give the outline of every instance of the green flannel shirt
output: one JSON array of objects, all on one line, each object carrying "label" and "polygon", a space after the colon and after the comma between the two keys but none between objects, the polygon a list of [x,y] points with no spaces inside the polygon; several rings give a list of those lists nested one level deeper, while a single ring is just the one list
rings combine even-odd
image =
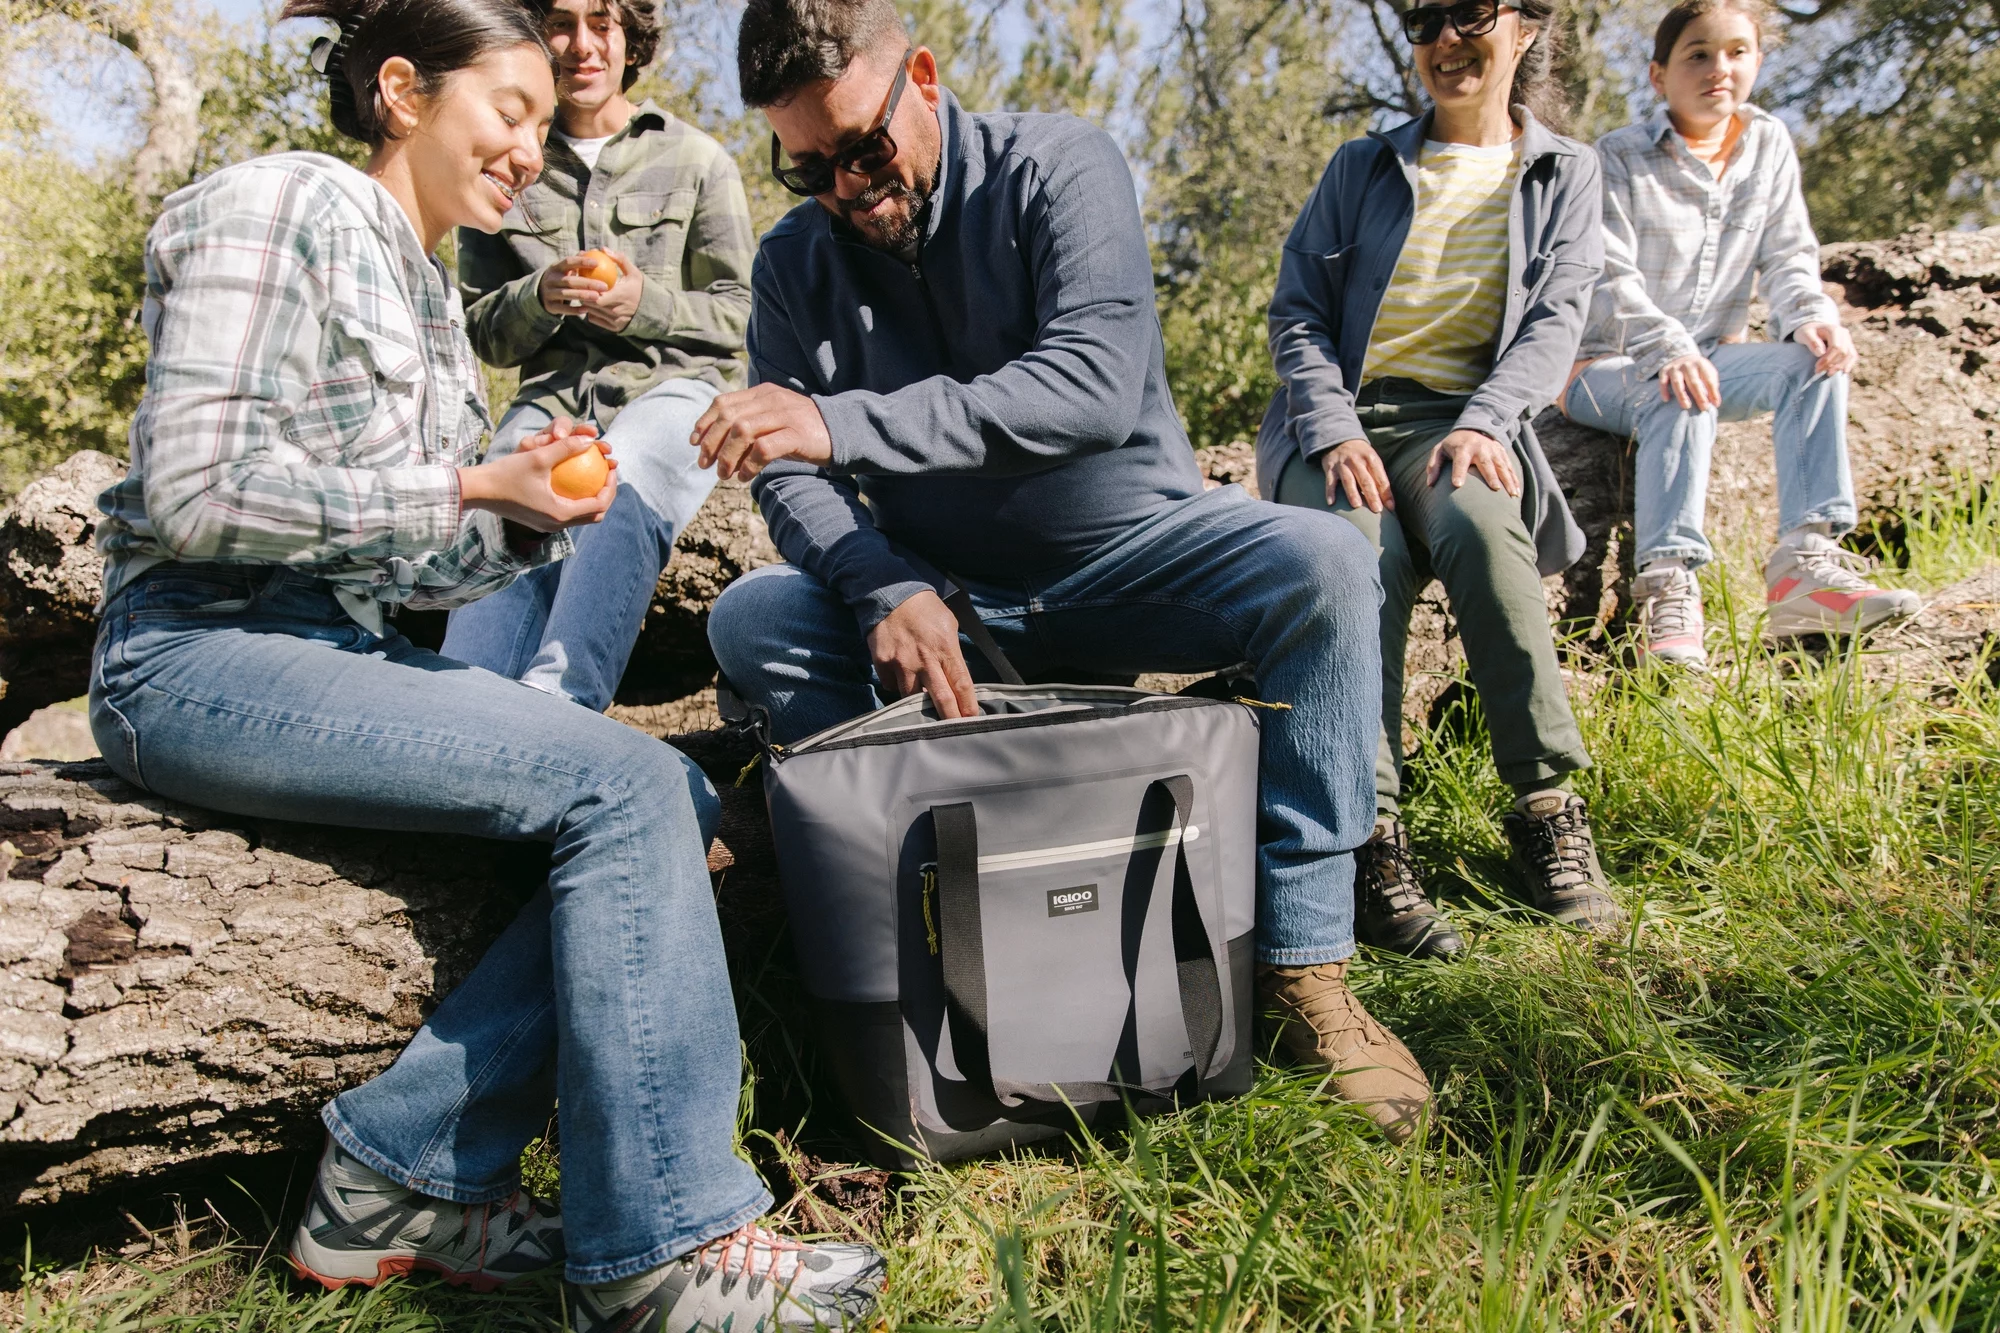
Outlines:
[{"label": "green flannel shirt", "polygon": [[[496,236],[461,228],[458,240],[459,281],[472,346],[488,364],[522,369],[516,402],[610,426],[621,406],[670,378],[700,378],[723,390],[742,387],[745,371],[743,350],[751,306],[750,273],[756,243],[747,200],[734,161],[718,142],[648,102],[604,146],[593,171],[552,134],[542,177],[519,195]],[[541,304],[537,286],[546,267],[592,247],[621,251],[643,271],[644,287],[637,311],[624,331],[614,334],[577,317],[551,315]]]},{"label": "green flannel shirt", "polygon": [[572,544],[563,533],[518,549],[499,516],[462,507],[456,467],[476,463],[489,423],[457,296],[392,196],[377,182],[330,156],[289,152],[231,166],[169,197],[147,239],[143,325],[150,342],[146,390],[130,431],[131,470],[100,496],[99,546],[106,556],[105,601],[152,566],[171,560],[302,567],[327,580],[355,621],[380,633],[383,605],[455,607],[501,588],[528,567],[566,555]]}]

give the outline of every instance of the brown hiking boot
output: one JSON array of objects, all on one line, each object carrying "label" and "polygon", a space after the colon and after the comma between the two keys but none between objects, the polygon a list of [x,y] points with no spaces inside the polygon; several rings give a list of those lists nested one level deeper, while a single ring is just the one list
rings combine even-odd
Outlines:
[{"label": "brown hiking boot", "polygon": [[1503,817],[1503,827],[1512,849],[1512,862],[1527,883],[1535,907],[1560,924],[1608,936],[1623,933],[1627,915],[1612,897],[1598,857],[1584,799],[1571,793],[1555,791],[1519,799],[1514,810]]},{"label": "brown hiking boot", "polygon": [[1411,855],[1407,831],[1398,817],[1385,813],[1378,816],[1372,837],[1356,851],[1356,935],[1363,944],[1418,959],[1451,959],[1465,952],[1465,940],[1428,898]]},{"label": "brown hiking boot", "polygon": [[1405,1045],[1369,1014],[1347,984],[1348,961],[1301,967],[1260,964],[1256,980],[1265,1011],[1280,1020],[1280,1042],[1298,1061],[1333,1071],[1332,1085],[1338,1098],[1362,1106],[1395,1144],[1409,1139],[1432,1091],[1425,1074]]}]

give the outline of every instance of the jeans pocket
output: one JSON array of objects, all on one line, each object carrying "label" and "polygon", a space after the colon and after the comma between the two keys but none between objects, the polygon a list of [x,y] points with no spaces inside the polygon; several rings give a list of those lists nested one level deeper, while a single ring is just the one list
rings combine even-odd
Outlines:
[{"label": "jeans pocket", "polygon": [[88,699],[88,721],[103,760],[120,776],[140,786],[144,785],[140,775],[137,734],[129,719],[112,700],[112,691],[107,679],[107,669],[123,675],[125,627],[120,616],[103,621],[94,655]]}]

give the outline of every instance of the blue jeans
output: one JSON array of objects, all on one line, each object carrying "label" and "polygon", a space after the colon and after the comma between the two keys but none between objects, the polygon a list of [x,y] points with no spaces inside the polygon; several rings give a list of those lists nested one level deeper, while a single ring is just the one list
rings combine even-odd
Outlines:
[{"label": "blue jeans", "polygon": [[376,829],[466,834],[552,846],[549,881],[382,1075],[332,1101],[322,1116],[336,1141],[371,1167],[421,1193],[472,1204],[500,1199],[518,1187],[518,1159],[558,1096],[569,1279],[586,1284],[641,1274],[758,1215],[770,1201],[757,1174],[732,1151],[741,1075],[737,1023],[704,855],[720,805],[701,772],[670,747],[601,716],[353,623],[319,579],[287,568],[168,564],[149,570],[111,601],[100,622],[90,693],[91,726],[109,765],[123,777],[161,795],[241,815]]},{"label": "blue jeans", "polygon": [[1816,373],[1813,353],[1797,342],[1722,344],[1708,354],[1720,377],[1722,408],[1691,411],[1661,400],[1658,377],[1639,377],[1629,356],[1605,357],[1577,374],[1564,399],[1564,410],[1573,422],[1637,440],[1635,484],[1635,568],[1660,560],[1681,560],[1692,566],[1707,563],[1714,555],[1703,530],[1707,487],[1718,422],[1747,420],[1766,411],[1775,413],[1772,430],[1777,479],[1780,536],[1810,523],[1826,523],[1835,536],[1854,528],[1856,511],[1845,440],[1849,376]]},{"label": "blue jeans", "polygon": [[[1028,678],[1061,679],[1067,671],[1113,676],[1153,672],[1192,673],[1249,662],[1263,699],[1290,707],[1262,712],[1258,954],[1264,962],[1296,966],[1343,960],[1353,954],[1354,849],[1369,838],[1375,814],[1373,768],[1380,711],[1379,582],[1374,554],[1354,527],[1329,515],[1256,502],[1233,485],[1166,506],[1068,571],[998,583],[960,580],[998,644]],[[724,674],[744,699],[769,711],[774,739],[785,744],[881,705],[866,640],[852,610],[824,583],[792,565],[756,569],[727,589],[712,608],[708,636]],[[966,644],[967,662],[980,674],[979,654]]]},{"label": "blue jeans", "polygon": [[[697,467],[698,453],[688,442],[694,424],[718,391],[700,380],[676,379],[655,386],[623,408],[604,437],[618,463],[616,499],[602,523],[574,530],[576,549],[569,558],[534,569],[502,590],[452,613],[441,653],[601,712],[610,705],[631,653],[660,574],[669,561],[676,538],[692,520],[716,482],[713,471]],[[510,410],[496,431],[488,456],[505,455],[553,419],[546,410],[525,403]]]}]

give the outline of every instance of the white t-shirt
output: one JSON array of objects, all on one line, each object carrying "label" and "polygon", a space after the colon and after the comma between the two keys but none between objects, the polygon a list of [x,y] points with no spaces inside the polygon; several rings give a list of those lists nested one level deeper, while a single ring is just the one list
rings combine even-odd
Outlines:
[{"label": "white t-shirt", "polygon": [[557,136],[562,139],[591,170],[595,170],[602,149],[612,136],[606,136],[594,138],[578,138],[556,131]]}]

